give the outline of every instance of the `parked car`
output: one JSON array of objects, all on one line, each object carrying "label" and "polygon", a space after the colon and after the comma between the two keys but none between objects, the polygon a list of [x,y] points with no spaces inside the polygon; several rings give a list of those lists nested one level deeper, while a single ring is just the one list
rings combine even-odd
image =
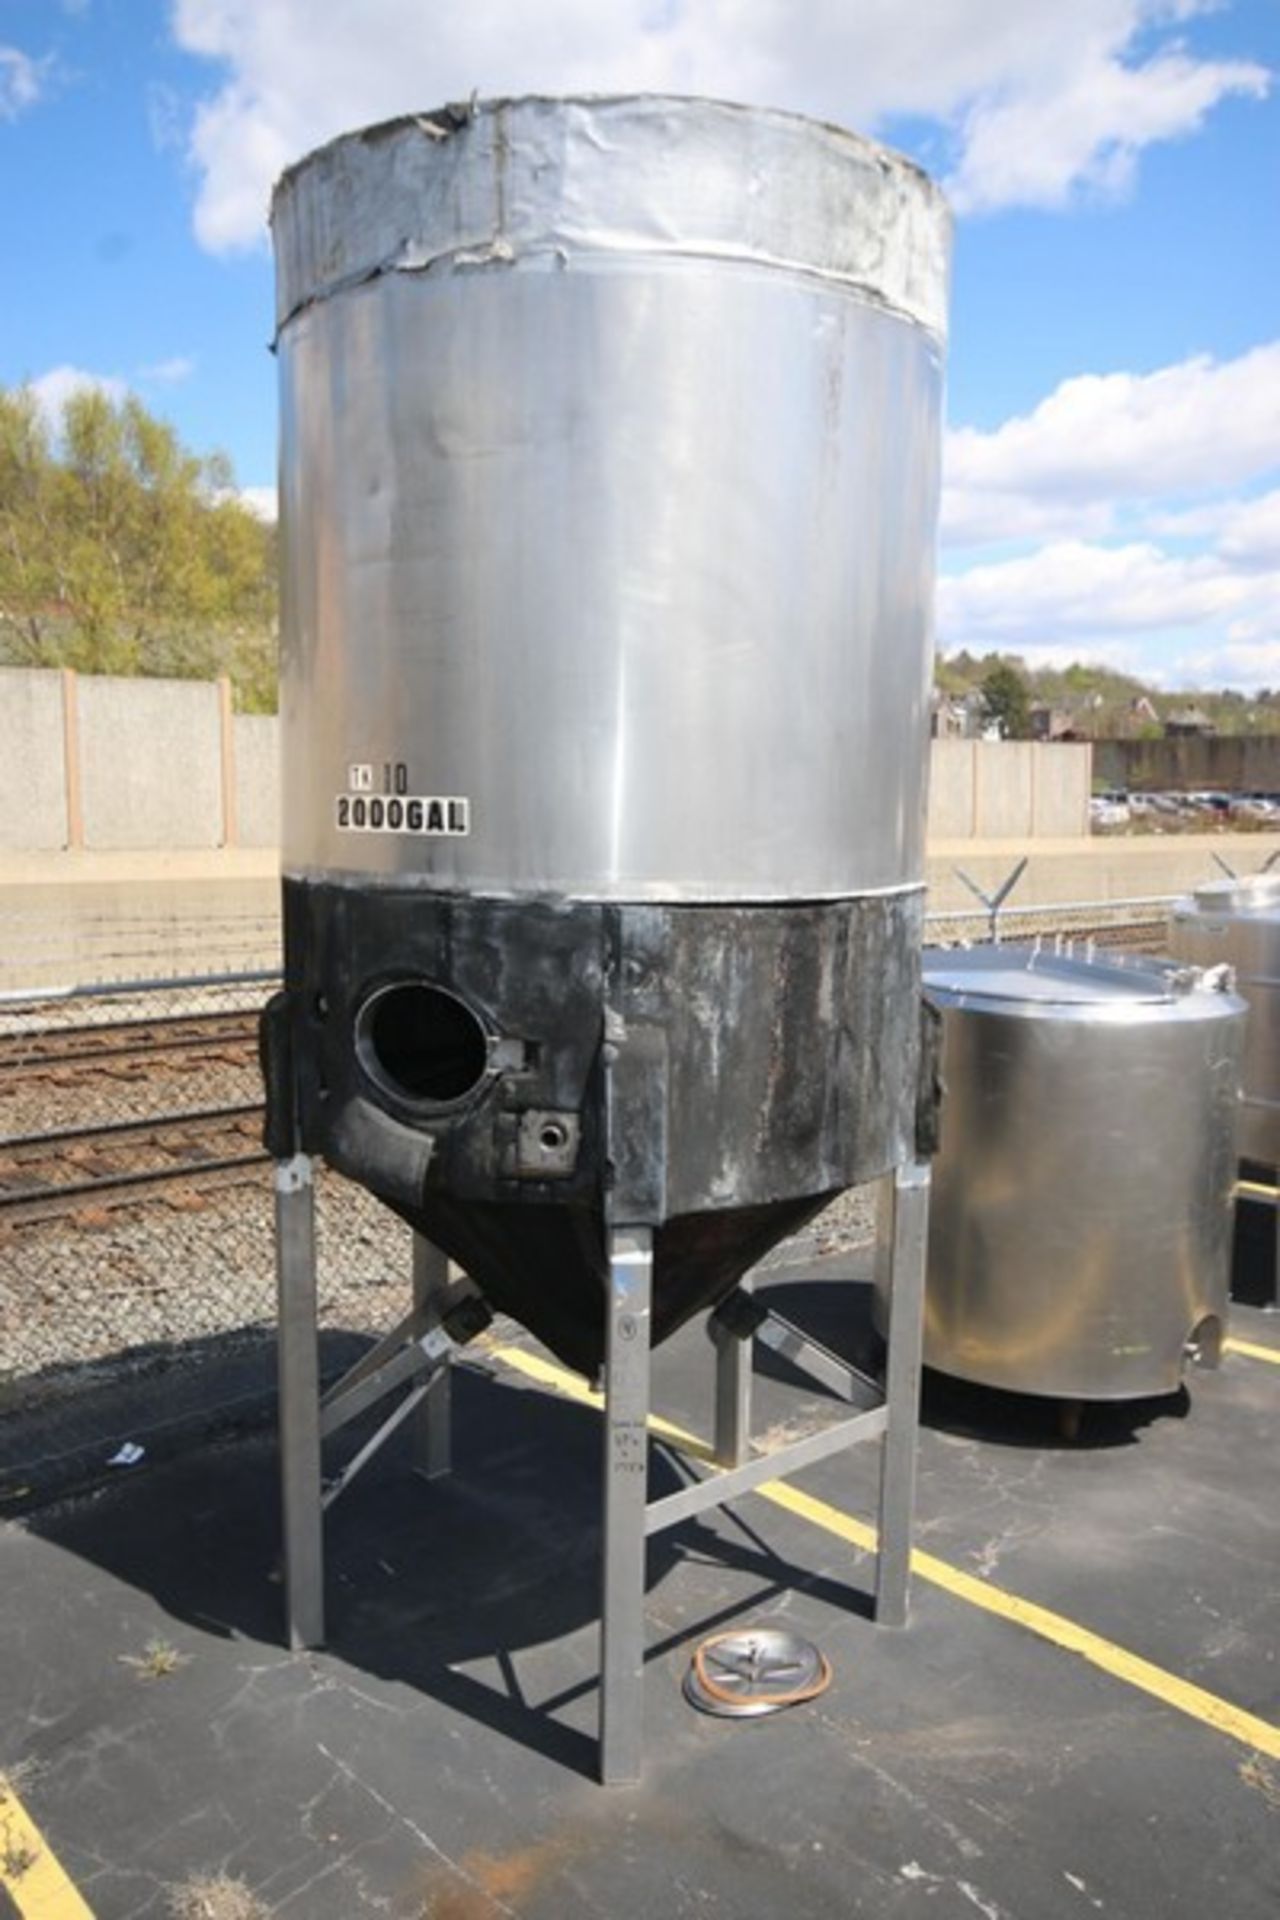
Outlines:
[{"label": "parked car", "polygon": [[1231,810],[1231,817],[1238,822],[1257,825],[1272,825],[1280,823],[1280,807],[1271,797],[1263,795],[1238,796]]}]

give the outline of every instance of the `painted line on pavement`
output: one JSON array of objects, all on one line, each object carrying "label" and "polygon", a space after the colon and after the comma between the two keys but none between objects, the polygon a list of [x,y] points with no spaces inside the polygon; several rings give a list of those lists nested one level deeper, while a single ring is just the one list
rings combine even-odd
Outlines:
[{"label": "painted line on pavement", "polygon": [[1242,1340],[1229,1336],[1223,1343],[1224,1351],[1238,1353],[1254,1359],[1262,1360],[1280,1366],[1280,1349]]},{"label": "painted line on pavement", "polygon": [[94,1920],[93,1914],[65,1872],[8,1778],[0,1771],[0,1895],[7,1896],[8,1904],[24,1920]]},{"label": "painted line on pavement", "polygon": [[[1162,1668],[1062,1614],[1018,1596],[918,1548],[912,1552],[912,1573],[980,1610],[1005,1619],[1253,1751],[1280,1760],[1280,1727]],[[753,1493],[865,1551],[876,1551],[877,1529],[824,1501],[778,1480],[757,1486]],[[602,1396],[566,1370],[531,1353],[504,1345],[487,1346],[488,1357],[533,1381],[582,1404],[603,1408]],[[707,1443],[661,1416],[650,1416],[650,1430],[714,1466]]]}]

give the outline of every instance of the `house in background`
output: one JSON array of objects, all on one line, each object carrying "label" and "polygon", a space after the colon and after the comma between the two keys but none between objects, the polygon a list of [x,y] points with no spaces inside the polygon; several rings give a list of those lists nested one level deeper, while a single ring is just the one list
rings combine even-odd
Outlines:
[{"label": "house in background", "polygon": [[1216,725],[1201,709],[1188,707],[1168,716],[1163,723],[1165,737],[1170,739],[1189,738],[1211,738],[1217,733]]},{"label": "house in background", "polygon": [[933,738],[978,739],[990,737],[984,702],[981,693],[975,690],[961,696],[949,696],[935,687],[931,699],[931,733]]}]

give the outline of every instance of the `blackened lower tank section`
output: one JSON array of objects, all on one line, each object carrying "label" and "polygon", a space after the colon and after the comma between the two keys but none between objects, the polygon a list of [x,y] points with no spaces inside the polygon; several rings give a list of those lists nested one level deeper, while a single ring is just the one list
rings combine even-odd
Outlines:
[{"label": "blackened lower tank section", "polygon": [[670,906],[492,900],[405,887],[358,888],[290,879],[285,883],[287,988],[269,1026],[273,1046],[297,1065],[270,1075],[269,1139],[277,1152],[292,1142],[360,1181],[463,1265],[494,1306],[511,1313],[572,1364],[591,1374],[602,1358],[606,1220],[655,1228],[655,1342],[723,1295],[772,1247],[845,1187],[884,1172],[908,1152],[918,1066],[917,993],[921,900],[915,892],[785,906]]}]

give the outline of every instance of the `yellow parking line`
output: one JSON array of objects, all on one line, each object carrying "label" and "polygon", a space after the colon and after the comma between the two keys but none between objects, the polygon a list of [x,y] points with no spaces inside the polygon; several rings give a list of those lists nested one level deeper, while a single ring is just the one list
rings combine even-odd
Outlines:
[{"label": "yellow parking line", "polygon": [[1280,1349],[1262,1345],[1230,1337],[1223,1343],[1225,1351],[1239,1353],[1251,1358],[1265,1361],[1275,1365],[1280,1365]]},{"label": "yellow parking line", "polygon": [[7,1778],[0,1772],[0,1888],[23,1920],[93,1920],[92,1912],[67,1875]]},{"label": "yellow parking line", "polygon": [[[1254,1751],[1280,1760],[1280,1727],[1162,1668],[1070,1619],[966,1572],[918,1548],[912,1554],[912,1573],[975,1607],[1009,1621]],[[753,1490],[762,1497],[862,1550],[875,1550],[877,1530],[826,1502],[776,1480]],[[602,1406],[602,1397],[564,1369],[515,1347],[491,1346],[491,1357],[538,1383],[587,1405]],[[706,1444],[676,1424],[656,1416],[650,1421],[651,1429],[707,1461],[710,1457]]]}]

